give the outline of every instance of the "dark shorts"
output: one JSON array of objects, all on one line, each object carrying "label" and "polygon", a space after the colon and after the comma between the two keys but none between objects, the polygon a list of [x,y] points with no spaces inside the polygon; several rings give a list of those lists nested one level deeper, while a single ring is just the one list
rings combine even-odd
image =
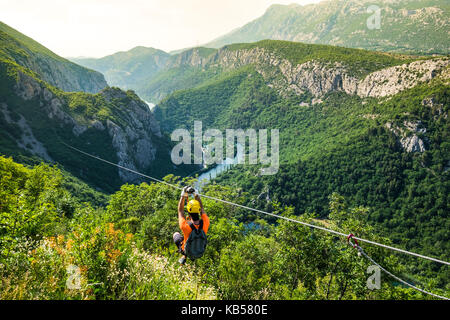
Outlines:
[{"label": "dark shorts", "polygon": [[175,244],[179,250],[180,252],[184,254],[181,248],[182,244],[182,243],[184,239],[183,234],[182,236],[179,232],[175,232],[173,235],[173,240]]}]

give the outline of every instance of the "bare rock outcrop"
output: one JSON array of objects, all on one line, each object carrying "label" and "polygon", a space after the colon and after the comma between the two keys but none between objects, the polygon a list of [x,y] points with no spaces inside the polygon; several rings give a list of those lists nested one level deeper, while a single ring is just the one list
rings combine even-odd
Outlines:
[{"label": "bare rock outcrop", "polygon": [[370,74],[362,81],[358,84],[356,93],[361,97],[376,97],[376,98],[388,96],[396,94],[402,91],[413,87],[422,82],[429,81],[435,77],[450,64],[450,60],[446,58],[441,59],[421,60],[405,64],[376,71]]},{"label": "bare rock outcrop", "polygon": [[0,106],[0,110],[4,118],[7,123],[15,125],[20,128],[21,132],[20,139],[16,140],[17,145],[21,148],[48,161],[52,162],[53,160],[49,155],[46,148],[41,142],[37,140],[32,131],[32,130],[27,121],[22,115],[19,115],[19,119],[15,120],[11,117],[10,111],[8,108],[7,104],[3,103]]},{"label": "bare rock outcrop", "polygon": [[420,153],[426,151],[425,142],[417,135],[426,133],[426,128],[423,127],[421,121],[413,122],[405,122],[403,123],[403,127],[390,122],[386,123],[386,127],[398,138],[403,150],[409,153],[416,152]]},{"label": "bare rock outcrop", "polygon": [[219,50],[209,63],[220,66],[224,69],[234,69],[251,64],[255,67],[256,71],[261,74],[271,87],[276,89],[282,94],[289,92],[301,94],[308,90],[317,98],[334,91],[341,91],[351,95],[357,95],[361,97],[370,97],[379,98],[393,95],[439,76],[445,79],[449,76],[448,67],[450,63],[450,59],[446,57],[436,58],[425,60],[420,60],[397,66],[382,69],[371,73],[362,78],[358,77],[340,62],[328,63],[312,60],[296,65],[287,60],[278,56],[274,53],[259,47],[239,50],[230,50],[226,47]]},{"label": "bare rock outcrop", "polygon": [[[39,107],[34,110],[28,110],[28,118],[32,119],[35,114],[41,114],[56,122],[61,128],[69,128],[75,137],[81,137],[88,129],[101,132],[107,130],[112,146],[116,153],[119,165],[137,171],[145,171],[151,166],[155,158],[157,150],[153,140],[157,137],[162,137],[160,127],[147,105],[131,92],[125,92],[116,88],[107,88],[99,92],[107,102],[124,110],[116,116],[119,122],[115,122],[111,119],[102,120],[86,115],[82,115],[82,122],[75,120],[81,118],[72,114],[65,98],[54,93],[41,81],[27,74],[19,72],[15,90],[16,94],[26,101],[34,100],[38,102]],[[31,127],[21,114],[18,124],[26,138],[16,142],[22,147],[47,160],[51,160],[43,144],[35,139]],[[139,181],[138,176],[128,171],[119,169],[118,173],[123,182],[134,182]],[[5,118],[8,114],[6,106],[2,106],[1,110]],[[95,140],[91,142],[96,144]]]}]

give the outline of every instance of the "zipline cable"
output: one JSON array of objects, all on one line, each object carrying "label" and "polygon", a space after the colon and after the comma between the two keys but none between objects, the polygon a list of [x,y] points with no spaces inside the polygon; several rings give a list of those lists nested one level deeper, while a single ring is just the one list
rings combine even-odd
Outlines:
[{"label": "zipline cable", "polygon": [[[221,199],[199,193],[202,197],[206,198],[227,204],[237,207],[275,217],[275,218],[301,224],[309,227],[318,229],[327,232],[335,234],[341,236],[346,237],[349,235],[334,230],[301,221],[271,213],[261,210],[253,208]],[[78,152],[90,157],[109,164],[149,179],[166,185],[179,190],[182,190],[183,188],[169,183],[165,181],[149,176],[101,158],[90,154],[61,141],[64,145]],[[382,247],[395,251],[425,259],[446,265],[450,265],[450,263],[442,260],[401,249],[354,236],[352,238],[357,240],[363,242]]]},{"label": "zipline cable", "polygon": [[428,295],[434,296],[434,297],[446,300],[450,300],[450,299],[444,296],[442,296],[426,291],[411,284],[406,281],[405,281],[388,271],[375,261],[368,255],[367,255],[361,247],[357,245],[356,247],[359,252],[373,264],[377,266],[383,271],[391,277],[402,283],[407,286],[413,289]]},{"label": "zipline cable", "polygon": [[[356,237],[351,234],[349,235],[330,229],[279,215],[253,208],[238,204],[225,200],[202,194],[199,193],[200,196],[237,207],[271,216],[288,221],[301,224],[309,227],[314,228],[345,237],[349,240],[351,238],[361,241],[403,253],[426,259],[443,264],[450,265],[450,263],[434,258],[407,251],[405,250],[389,246],[372,241]],[[165,181],[146,175],[134,170],[130,169],[88,153],[72,146],[62,141],[59,141],[63,144],[73,150],[90,157],[122,169],[152,180],[156,182],[161,183],[176,189],[181,190],[184,188],[169,183]],[[419,288],[401,279],[388,271],[376,262],[368,255],[363,250],[357,243],[354,246],[361,254],[391,277],[399,281],[405,285],[425,294],[441,299],[450,300],[449,298],[432,293]]]}]

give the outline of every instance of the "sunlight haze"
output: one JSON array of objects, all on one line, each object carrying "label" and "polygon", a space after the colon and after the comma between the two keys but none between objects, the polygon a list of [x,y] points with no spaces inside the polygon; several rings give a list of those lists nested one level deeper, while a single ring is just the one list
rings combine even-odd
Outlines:
[{"label": "sunlight haze", "polygon": [[42,44],[61,56],[68,57],[100,57],[120,51],[125,51],[137,46],[153,47],[161,50],[170,51],[200,45],[210,41],[261,16],[270,5],[296,3],[302,5],[321,2],[317,0],[230,0],[226,1],[210,0],[153,0],[149,1],[141,0],[120,1],[116,0],[73,1],[65,0],[43,0],[39,1],[25,0],[0,0],[0,20]]}]

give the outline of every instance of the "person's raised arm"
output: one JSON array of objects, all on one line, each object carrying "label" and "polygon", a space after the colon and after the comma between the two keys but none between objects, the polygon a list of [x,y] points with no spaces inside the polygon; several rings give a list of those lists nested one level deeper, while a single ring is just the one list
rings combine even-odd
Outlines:
[{"label": "person's raised arm", "polygon": [[195,200],[199,201],[200,204],[201,214],[206,214],[206,211],[205,213],[204,208],[200,197],[197,193],[196,191],[194,198],[195,196]]},{"label": "person's raised arm", "polygon": [[185,219],[184,212],[185,200],[187,199],[188,195],[186,191],[185,192],[186,186],[181,193],[181,194],[178,206],[178,218],[181,219]]}]

